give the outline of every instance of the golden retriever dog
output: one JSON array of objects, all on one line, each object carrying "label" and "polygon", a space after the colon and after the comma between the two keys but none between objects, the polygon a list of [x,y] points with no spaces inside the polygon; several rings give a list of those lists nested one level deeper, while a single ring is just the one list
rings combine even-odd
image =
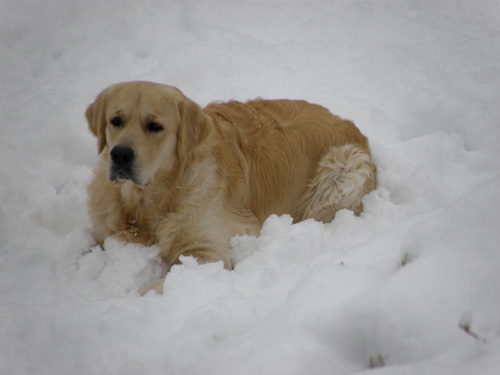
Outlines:
[{"label": "golden retriever dog", "polygon": [[[296,222],[310,218],[324,222],[331,221],[339,209],[351,209],[358,215],[362,209],[362,197],[375,188],[376,168],[372,161],[367,140],[352,122],[331,114],[326,108],[305,101],[287,100],[255,100],[244,103],[234,101],[210,104],[203,109],[174,87],[148,82],[128,82],[114,85],[101,92],[86,111],[89,128],[97,138],[99,156],[94,177],[88,188],[92,233],[97,242],[102,243],[107,236],[113,236],[121,241],[160,246],[160,255],[169,266],[178,263],[181,255],[195,257],[199,263],[222,261],[227,270],[232,268],[230,238],[236,235],[258,235],[263,223],[270,214],[290,214]],[[162,293],[163,279],[145,287]]]}]

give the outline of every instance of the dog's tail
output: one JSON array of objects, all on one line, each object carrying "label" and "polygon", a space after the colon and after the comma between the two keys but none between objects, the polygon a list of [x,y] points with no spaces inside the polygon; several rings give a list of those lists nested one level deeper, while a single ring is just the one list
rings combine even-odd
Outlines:
[{"label": "dog's tail", "polygon": [[370,153],[358,146],[351,144],[332,147],[319,162],[316,173],[308,187],[305,197],[304,208],[300,220],[311,218],[324,222],[330,222],[334,217],[337,211],[344,208],[352,210],[358,215],[362,210],[362,199],[364,195],[376,188],[376,168],[371,159]]}]

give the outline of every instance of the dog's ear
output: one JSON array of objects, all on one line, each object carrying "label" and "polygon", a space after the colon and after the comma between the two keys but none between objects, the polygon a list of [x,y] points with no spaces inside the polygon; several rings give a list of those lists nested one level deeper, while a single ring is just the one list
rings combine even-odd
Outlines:
[{"label": "dog's ear", "polygon": [[200,106],[187,98],[184,98],[178,102],[178,109],[180,117],[180,124],[177,139],[177,156],[181,165],[190,160],[194,155],[202,153],[205,149],[204,145],[206,145],[211,133],[211,125],[208,118],[203,112]]},{"label": "dog's ear", "polygon": [[103,150],[106,145],[106,139],[105,132],[106,122],[104,110],[105,108],[105,102],[106,102],[104,93],[101,93],[92,104],[89,105],[85,113],[89,128],[94,135],[98,138],[98,154],[100,154]]}]

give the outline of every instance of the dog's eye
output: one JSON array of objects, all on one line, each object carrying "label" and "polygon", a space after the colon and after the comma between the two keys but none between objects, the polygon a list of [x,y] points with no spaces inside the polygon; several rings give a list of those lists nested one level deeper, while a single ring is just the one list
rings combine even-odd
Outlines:
[{"label": "dog's eye", "polygon": [[118,127],[122,125],[122,120],[120,116],[117,116],[113,117],[110,121],[110,122],[113,126]]},{"label": "dog's eye", "polygon": [[163,130],[163,126],[155,122],[149,122],[148,124],[147,122],[146,128],[148,132],[155,133],[159,132]]}]

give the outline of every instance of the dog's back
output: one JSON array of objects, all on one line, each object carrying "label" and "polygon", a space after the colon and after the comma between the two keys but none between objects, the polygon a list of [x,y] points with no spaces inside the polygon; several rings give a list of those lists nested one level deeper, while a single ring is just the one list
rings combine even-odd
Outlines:
[{"label": "dog's back", "polygon": [[233,102],[209,104],[203,111],[214,119],[223,132],[235,134],[239,151],[246,162],[247,196],[249,209],[263,222],[270,214],[290,214],[296,221],[311,218],[324,221],[330,221],[338,209],[349,208],[358,213],[361,209],[361,197],[375,187],[375,168],[371,162],[370,152],[367,140],[352,122],[333,115],[324,107],[303,101],[285,100],[255,100],[245,103]]}]

